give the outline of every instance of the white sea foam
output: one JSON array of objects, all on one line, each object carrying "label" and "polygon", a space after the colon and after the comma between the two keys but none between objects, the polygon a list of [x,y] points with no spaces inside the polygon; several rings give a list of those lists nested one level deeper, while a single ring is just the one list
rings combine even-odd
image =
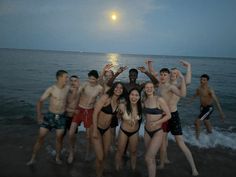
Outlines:
[{"label": "white sea foam", "polygon": [[[200,136],[199,140],[196,140],[195,136],[195,132],[194,127],[187,126],[189,127],[183,127],[183,135],[185,142],[197,147],[202,148],[213,148],[219,146],[220,146],[233,149],[234,150],[236,150],[236,133],[228,131],[224,131],[216,128],[215,130],[214,128],[212,134],[207,134],[205,130],[202,130]],[[140,136],[143,136],[144,134],[144,128],[143,124],[142,124],[139,131]],[[171,140],[175,141],[174,138],[174,137],[170,132],[168,135],[168,139]],[[81,127],[80,125],[79,131],[85,131],[85,130],[82,125]],[[116,131],[118,136],[119,127],[117,127]]]}]

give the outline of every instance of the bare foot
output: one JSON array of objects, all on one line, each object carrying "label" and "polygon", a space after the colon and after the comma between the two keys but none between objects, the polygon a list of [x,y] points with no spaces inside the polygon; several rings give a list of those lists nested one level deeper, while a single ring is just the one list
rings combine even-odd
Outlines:
[{"label": "bare foot", "polygon": [[74,158],[72,153],[70,153],[68,157],[67,163],[68,162],[70,164],[73,162]]},{"label": "bare foot", "polygon": [[198,176],[199,174],[197,170],[196,169],[192,171],[192,176]]},{"label": "bare foot", "polygon": [[58,158],[56,160],[56,164],[61,165],[62,165],[62,161]]},{"label": "bare foot", "polygon": [[158,164],[157,169],[161,169],[159,170],[164,169],[164,165],[159,165]]},{"label": "bare foot", "polygon": [[32,158],[30,161],[25,164],[28,166],[33,165],[35,162],[34,158],[33,160]]},{"label": "bare foot", "polygon": [[171,164],[171,161],[168,159],[166,159],[165,162],[165,164]]}]

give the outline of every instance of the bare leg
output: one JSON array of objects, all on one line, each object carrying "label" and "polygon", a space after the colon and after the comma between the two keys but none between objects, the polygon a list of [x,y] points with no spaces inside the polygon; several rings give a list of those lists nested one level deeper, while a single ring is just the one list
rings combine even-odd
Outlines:
[{"label": "bare leg", "polygon": [[91,156],[93,144],[92,139],[92,135],[91,137],[93,129],[93,128],[92,124],[89,128],[86,128],[86,132],[87,144],[85,158],[86,161],[89,161]]},{"label": "bare leg", "polygon": [[93,140],[94,144],[94,147],[96,155],[96,173],[97,177],[101,177],[103,173],[104,168],[104,164],[106,156],[107,156],[110,146],[111,142],[111,139],[110,130],[106,130],[108,131],[102,137],[100,133],[98,131],[98,138]]},{"label": "bare leg", "polygon": [[116,143],[116,127],[112,127],[114,128],[111,128],[111,152],[115,151]]},{"label": "bare leg", "polygon": [[78,124],[74,122],[72,122],[70,127],[69,134],[69,154],[67,162],[69,163],[69,164],[73,162],[74,158],[75,146],[76,139],[75,132],[78,126]]},{"label": "bare leg", "polygon": [[196,139],[199,140],[200,130],[200,128],[201,120],[197,118],[195,121],[195,127]]},{"label": "bare leg", "polygon": [[58,164],[62,164],[61,158],[60,158],[62,146],[63,139],[64,129],[57,129],[56,132],[56,163]]},{"label": "bare leg", "polygon": [[204,120],[204,123],[206,127],[207,131],[209,134],[212,133],[212,126],[209,120]]},{"label": "bare leg", "polygon": [[167,153],[167,142],[166,142],[168,139],[168,133],[164,132],[163,131],[163,135],[160,151],[160,166],[159,164],[158,169],[163,169],[165,164],[165,161]]},{"label": "bare leg", "polygon": [[139,136],[138,138],[138,133],[137,133],[133,135],[129,138],[129,141],[130,152],[131,162],[131,167],[133,171],[136,169],[137,152],[137,148],[138,140]]},{"label": "bare leg", "polygon": [[122,159],[126,146],[128,139],[126,135],[120,130],[119,132],[118,139],[117,149],[115,158],[116,160],[116,170],[119,171],[122,165]]},{"label": "bare leg", "polygon": [[198,171],[197,170],[193,159],[192,154],[189,149],[184,142],[182,135],[175,135],[175,139],[177,144],[184,154],[188,161],[190,165],[192,170],[192,174],[193,176],[197,176],[198,175]]},{"label": "bare leg", "polygon": [[35,159],[37,154],[41,147],[44,142],[45,138],[49,131],[48,129],[41,127],[39,130],[39,134],[36,141],[35,146],[34,144],[32,155],[30,160],[29,163],[28,161],[26,165],[33,165],[31,164],[35,163]]},{"label": "bare leg", "polygon": [[147,165],[148,171],[148,176],[151,177],[156,177],[156,155],[160,147],[162,142],[163,132],[162,130],[156,133],[155,134],[150,141],[149,145],[146,152],[145,159]]}]

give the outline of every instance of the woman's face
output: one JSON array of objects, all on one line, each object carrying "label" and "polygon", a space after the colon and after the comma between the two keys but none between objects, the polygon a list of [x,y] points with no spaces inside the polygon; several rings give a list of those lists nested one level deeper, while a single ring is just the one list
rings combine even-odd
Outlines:
[{"label": "woman's face", "polygon": [[136,90],[132,90],[129,95],[129,99],[132,104],[135,104],[139,101],[140,97],[139,92]]},{"label": "woman's face", "polygon": [[123,86],[121,84],[117,84],[117,85],[114,90],[114,94],[118,96],[120,96],[123,92]]},{"label": "woman's face", "polygon": [[153,83],[147,83],[144,88],[145,93],[148,95],[152,95],[154,92],[154,87]]}]

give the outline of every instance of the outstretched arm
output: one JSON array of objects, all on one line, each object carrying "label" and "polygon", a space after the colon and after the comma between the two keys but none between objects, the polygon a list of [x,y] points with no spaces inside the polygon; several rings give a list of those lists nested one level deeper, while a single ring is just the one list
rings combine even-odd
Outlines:
[{"label": "outstretched arm", "polygon": [[120,67],[117,71],[113,76],[112,78],[108,80],[107,84],[110,88],[111,87],[113,83],[117,76],[127,69],[129,67],[125,66],[124,67]]},{"label": "outstretched arm", "polygon": [[105,72],[106,72],[110,70],[113,66],[114,65],[110,63],[105,65],[100,73],[98,81],[99,81],[99,83],[103,85],[104,81],[103,76],[104,78]]},{"label": "outstretched arm", "polygon": [[154,69],[152,63],[154,62],[150,59],[147,59],[145,62],[146,66],[147,64],[148,72],[150,72],[158,81],[158,74]]},{"label": "outstretched arm", "polygon": [[[154,85],[158,85],[159,83],[160,82],[156,79],[158,78],[155,78],[150,72],[149,73],[143,65],[142,67],[138,67],[138,70],[143,73],[147,75],[153,83]],[[145,84],[144,82],[141,86],[141,88],[143,88]]]}]

